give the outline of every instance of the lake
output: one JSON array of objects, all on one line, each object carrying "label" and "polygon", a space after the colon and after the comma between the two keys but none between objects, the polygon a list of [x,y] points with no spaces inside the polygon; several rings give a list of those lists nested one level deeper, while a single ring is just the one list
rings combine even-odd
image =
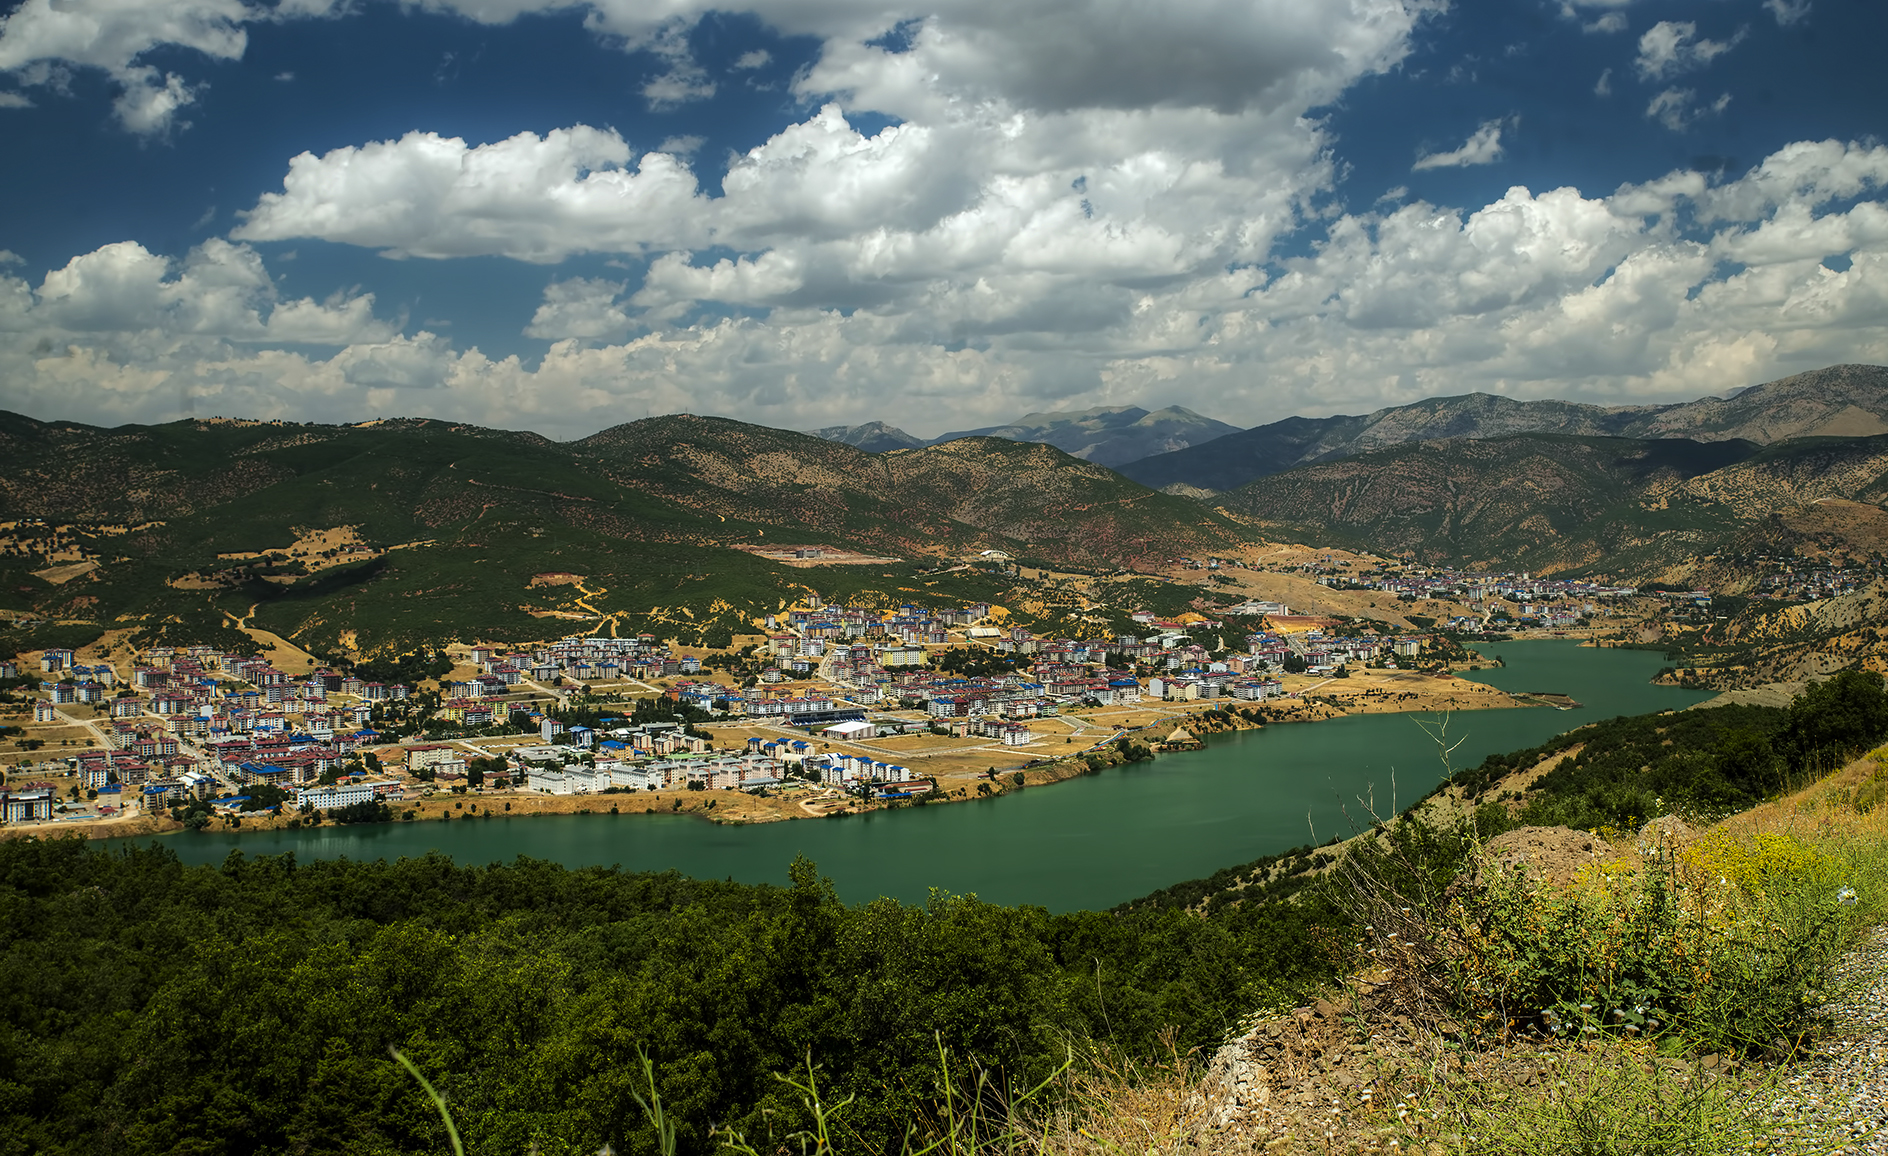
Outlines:
[{"label": "lake", "polygon": [[[814,860],[849,903],[885,896],[921,903],[932,888],[1059,910],[1107,907],[1219,869],[1368,827],[1371,807],[1384,816],[1426,794],[1444,774],[1435,746],[1415,721],[1433,716],[1377,714],[1208,736],[1207,748],[985,801],[750,826],[718,826],[703,820],[647,814],[518,817],[247,833],[181,833],[160,838],[187,863],[220,863],[233,847],[253,855],[293,851],[300,858],[395,858],[441,851],[460,863],[492,863],[523,855],[575,866],[606,865],[785,884],[788,862],[801,853]],[[1562,692],[1583,704],[1579,709],[1528,708],[1456,713],[1448,724],[1456,768],[1474,766],[1489,754],[1532,746],[1586,721],[1691,706],[1709,694],[1648,683],[1665,661],[1656,651],[1583,648],[1565,641],[1495,643],[1482,648],[1508,662],[1467,676],[1505,690]]]}]

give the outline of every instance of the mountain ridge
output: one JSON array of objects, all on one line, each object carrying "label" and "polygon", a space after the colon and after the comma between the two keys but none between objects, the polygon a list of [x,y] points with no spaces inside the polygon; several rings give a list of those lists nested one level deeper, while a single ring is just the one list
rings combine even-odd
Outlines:
[{"label": "mountain ridge", "polygon": [[1607,407],[1549,399],[1522,401],[1484,392],[1433,398],[1363,414],[1321,418],[1291,417],[1186,448],[1122,464],[1117,472],[1156,489],[1179,485],[1220,492],[1296,467],[1419,441],[1459,437],[1484,438],[1536,433],[1709,441],[1745,439],[1761,445],[1814,436],[1866,436],[1888,432],[1888,366],[1836,365],[1733,391],[1730,396],[1661,405]]},{"label": "mountain ridge", "polygon": [[1076,457],[1112,468],[1125,462],[1193,445],[1238,432],[1239,428],[1175,405],[1151,412],[1138,406],[1103,406],[1073,411],[1031,412],[1011,423],[946,433],[924,440],[879,420],[855,426],[830,426],[808,433],[873,452],[932,447],[967,438],[990,437],[1052,445]]}]

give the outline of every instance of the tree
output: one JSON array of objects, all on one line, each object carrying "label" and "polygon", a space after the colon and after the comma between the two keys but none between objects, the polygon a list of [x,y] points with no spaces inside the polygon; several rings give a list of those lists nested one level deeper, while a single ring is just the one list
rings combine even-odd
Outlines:
[{"label": "tree", "polygon": [[1888,694],[1884,690],[1883,675],[1873,671],[1849,670],[1809,687],[1791,703],[1785,734],[1793,766],[1799,769],[1845,757],[1875,744],[1888,732]]},{"label": "tree", "polygon": [[467,772],[467,784],[475,789],[483,786],[485,775],[484,767],[480,765],[478,759],[468,765]]}]

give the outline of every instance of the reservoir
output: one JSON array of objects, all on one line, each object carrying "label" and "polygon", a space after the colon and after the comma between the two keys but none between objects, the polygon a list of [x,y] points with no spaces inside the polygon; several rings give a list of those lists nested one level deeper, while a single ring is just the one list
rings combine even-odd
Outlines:
[{"label": "reservoir", "polygon": [[[233,847],[252,855],[294,852],[298,858],[400,858],[440,851],[462,864],[500,863],[521,855],[577,866],[600,865],[782,884],[795,855],[811,857],[849,903],[884,896],[921,904],[932,887],[1006,904],[1035,904],[1054,910],[1105,908],[1172,884],[1300,845],[1351,834],[1371,824],[1370,809],[1385,817],[1427,793],[1444,775],[1436,746],[1417,724],[1433,715],[1375,714],[1208,736],[1207,748],[985,801],[748,826],[718,826],[702,820],[649,814],[519,817],[244,833],[169,835],[160,840],[188,863],[220,863]],[[1475,766],[1487,755],[1537,745],[1558,733],[1602,718],[1688,707],[1710,695],[1648,683],[1665,660],[1654,651],[1581,648],[1570,641],[1488,644],[1508,665],[1467,675],[1505,690],[1560,692],[1584,705],[1571,711],[1540,707],[1456,713],[1449,721],[1449,741],[1463,740],[1453,759],[1456,769]]]}]

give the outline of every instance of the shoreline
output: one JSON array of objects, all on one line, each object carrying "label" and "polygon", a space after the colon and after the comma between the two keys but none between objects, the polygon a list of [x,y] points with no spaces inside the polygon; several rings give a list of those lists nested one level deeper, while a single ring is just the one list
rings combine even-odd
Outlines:
[{"label": "shoreline", "polygon": [[[1541,704],[1453,674],[1433,675],[1407,671],[1362,671],[1346,679],[1308,679],[1288,695],[1258,703],[1188,704],[1157,708],[1157,717],[1131,729],[1116,729],[1106,738],[1069,754],[984,772],[938,773],[932,796],[864,804],[831,788],[808,787],[759,795],[738,791],[664,790],[553,796],[518,790],[449,792],[390,804],[395,824],[462,821],[474,818],[588,814],[658,814],[691,817],[726,827],[865,814],[992,799],[1027,789],[1049,786],[1130,764],[1115,745],[1122,740],[1151,750],[1151,760],[1204,750],[1205,741],[1168,750],[1163,740],[1179,728],[1196,738],[1272,725],[1316,723],[1358,714],[1533,708]],[[55,822],[0,828],[0,839],[29,837],[107,839],[186,834],[185,826],[161,812],[85,822]],[[299,815],[242,814],[240,828],[214,823],[209,833],[232,834],[340,828],[342,823],[305,824]],[[411,810],[413,820],[398,817]]]}]

